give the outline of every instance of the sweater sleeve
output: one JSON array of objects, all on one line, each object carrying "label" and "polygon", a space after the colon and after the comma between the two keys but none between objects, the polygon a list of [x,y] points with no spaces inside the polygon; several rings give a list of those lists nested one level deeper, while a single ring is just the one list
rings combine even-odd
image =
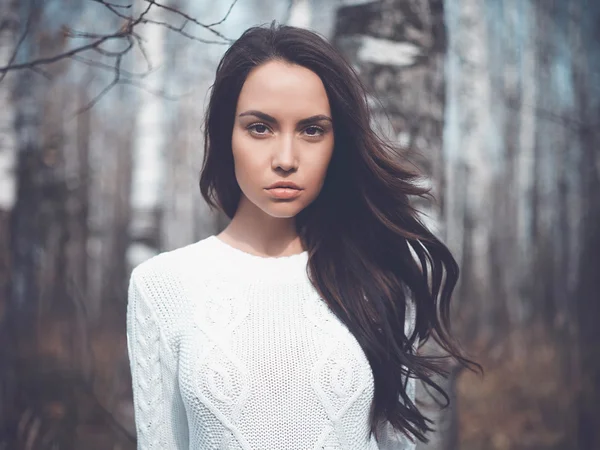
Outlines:
[{"label": "sweater sleeve", "polygon": [[141,287],[134,268],[129,282],[127,310],[127,346],[132,378],[134,412],[138,450],[162,449],[187,450],[189,446],[188,428],[185,410],[178,388],[176,364],[176,360],[161,331],[159,321],[148,296]]}]

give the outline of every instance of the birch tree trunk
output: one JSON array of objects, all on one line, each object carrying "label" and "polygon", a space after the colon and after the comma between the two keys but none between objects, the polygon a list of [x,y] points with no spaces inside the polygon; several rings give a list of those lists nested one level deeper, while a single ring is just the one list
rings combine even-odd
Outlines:
[{"label": "birch tree trunk", "polygon": [[[0,110],[0,209],[3,215],[11,210],[15,201],[16,180],[15,175],[15,164],[17,156],[16,137],[14,128],[15,112],[12,96],[17,79],[17,73],[8,73],[0,76],[0,104],[4,106]],[[0,66],[8,65],[14,53],[18,40],[19,23],[18,2],[14,0],[1,0],[0,5],[0,15],[1,19],[0,26]],[[5,224],[6,217],[3,217],[1,229],[6,231]]]},{"label": "birch tree trunk", "polygon": [[[160,251],[160,243],[161,194],[164,190],[166,140],[165,132],[166,120],[164,99],[149,92],[143,91],[138,93],[138,105],[133,144],[132,188],[130,201],[132,213],[129,231],[131,241],[128,253],[129,265],[134,266]],[[148,78],[146,82],[150,91],[159,92],[164,91],[166,69],[165,40],[166,28],[155,26],[145,26],[139,32],[146,42],[146,56],[140,53],[137,54],[137,73],[148,71],[148,63],[155,71]],[[164,8],[158,8],[153,11],[152,18],[162,22],[166,20]],[[135,0],[134,7],[140,12],[146,7],[142,0]]]},{"label": "birch tree trunk", "polygon": [[[160,223],[160,240],[162,249],[167,250],[177,248],[219,232],[219,216],[224,216],[209,209],[200,194],[199,186],[200,170],[203,155],[204,143],[203,128],[204,108],[208,90],[213,80],[217,53],[226,49],[224,45],[208,45],[196,43],[183,36],[171,33],[165,40],[165,60],[168,67],[178,67],[178,71],[170,71],[165,80],[165,87],[168,92],[181,96],[178,101],[169,101],[164,103],[165,162],[164,188],[161,198],[162,215]],[[216,21],[224,17],[228,5],[226,1],[216,7],[206,0],[200,0],[191,4],[185,1],[174,1],[174,6],[190,12],[194,16]],[[224,22],[224,35],[230,35],[232,31]]]},{"label": "birch tree trunk", "polygon": [[[432,183],[433,193],[439,200],[437,204],[420,201],[414,205],[422,212],[422,219],[437,235],[443,238],[444,232],[440,218],[444,198],[442,140],[444,121],[445,97],[444,63],[446,42],[442,0],[423,0],[407,2],[400,0],[386,0],[379,2],[353,2],[339,9],[335,26],[334,42],[348,57],[358,70],[367,87],[374,96],[373,101],[376,124],[380,129],[380,133],[405,150],[408,158],[418,165]],[[454,447],[457,434],[457,422],[454,405],[456,372],[450,367],[451,375],[447,380],[437,376],[435,381],[442,386],[452,399],[451,408],[441,411],[431,396],[418,384],[417,397],[423,403],[422,410],[435,423],[436,433],[430,433],[428,444],[419,443],[418,449],[450,449]],[[431,341],[423,350],[428,353],[440,353]]]},{"label": "birch tree trunk", "polygon": [[[8,73],[0,82],[0,147],[0,364],[1,368],[0,373],[0,435],[8,434],[9,417],[14,406],[15,382],[15,368],[13,362],[14,355],[9,353],[10,333],[8,327],[12,317],[8,298],[10,265],[9,256],[10,235],[9,224],[10,216],[14,205],[16,193],[16,183],[17,137],[15,127],[16,110],[13,95],[17,79],[16,73]],[[8,65],[18,41],[18,35],[20,20],[18,9],[18,2],[14,0],[0,0],[0,66]]]}]

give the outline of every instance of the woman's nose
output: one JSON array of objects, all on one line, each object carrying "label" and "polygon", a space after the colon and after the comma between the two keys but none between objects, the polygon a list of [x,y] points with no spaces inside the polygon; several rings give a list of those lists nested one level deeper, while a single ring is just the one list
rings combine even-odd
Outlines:
[{"label": "woman's nose", "polygon": [[294,167],[296,163],[296,159],[294,151],[294,139],[293,135],[287,134],[283,134],[276,145],[275,154],[273,159],[273,163],[275,167],[280,167],[285,170],[289,170]]}]

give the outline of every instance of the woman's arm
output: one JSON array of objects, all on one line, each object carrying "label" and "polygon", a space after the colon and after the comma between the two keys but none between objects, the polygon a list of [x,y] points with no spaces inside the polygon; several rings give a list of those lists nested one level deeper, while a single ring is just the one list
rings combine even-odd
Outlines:
[{"label": "woman's arm", "polygon": [[163,334],[150,298],[144,291],[142,283],[134,268],[129,283],[127,313],[127,342],[132,376],[133,398],[138,450],[162,449],[188,450],[189,446],[188,428],[185,410],[178,388],[176,359]]}]

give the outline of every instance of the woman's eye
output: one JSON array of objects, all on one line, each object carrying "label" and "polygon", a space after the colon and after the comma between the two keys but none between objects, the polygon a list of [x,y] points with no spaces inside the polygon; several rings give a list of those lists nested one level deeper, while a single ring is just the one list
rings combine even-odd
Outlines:
[{"label": "woman's eye", "polygon": [[310,126],[305,129],[305,132],[310,136],[319,136],[323,134],[325,132],[324,131],[321,127],[315,126]]},{"label": "woman's eye", "polygon": [[252,131],[254,134],[263,135],[268,131],[268,127],[266,125],[262,124],[253,124],[248,127],[248,130]]}]

